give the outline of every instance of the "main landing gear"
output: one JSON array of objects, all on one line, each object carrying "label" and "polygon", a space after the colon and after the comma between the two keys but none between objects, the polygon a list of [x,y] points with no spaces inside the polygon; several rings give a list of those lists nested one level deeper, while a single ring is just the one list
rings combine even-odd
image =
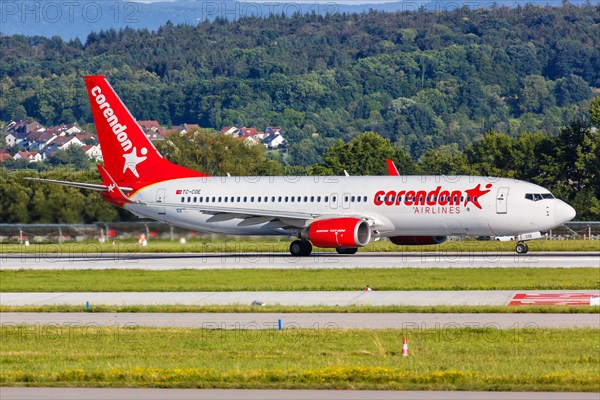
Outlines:
[{"label": "main landing gear", "polygon": [[339,254],[344,254],[348,255],[355,254],[358,250],[358,248],[336,248],[336,252]]},{"label": "main landing gear", "polygon": [[[306,240],[294,240],[290,245],[290,252],[292,256],[298,257],[309,256],[312,251],[312,245],[310,241]],[[348,255],[355,254],[358,250],[358,248],[335,248],[338,254]]]},{"label": "main landing gear", "polygon": [[516,249],[517,254],[524,254],[528,252],[528,246],[527,244],[523,242],[519,242],[516,246],[515,251]]},{"label": "main landing gear", "polygon": [[308,256],[311,254],[312,250],[312,245],[309,241],[305,240],[294,240],[290,245],[290,252],[292,256]]}]

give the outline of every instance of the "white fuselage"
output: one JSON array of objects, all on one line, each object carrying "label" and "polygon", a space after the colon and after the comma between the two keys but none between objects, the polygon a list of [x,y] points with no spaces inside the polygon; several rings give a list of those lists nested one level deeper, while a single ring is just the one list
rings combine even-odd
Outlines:
[{"label": "white fuselage", "polygon": [[[313,221],[304,219],[244,215],[243,210],[311,213],[317,219],[351,216],[370,219],[375,237],[422,235],[514,235],[520,233],[549,230],[573,218],[576,213],[569,205],[551,195],[549,191],[537,185],[513,179],[466,176],[374,176],[316,177],[216,177],[176,179],[157,183],[138,190],[129,198],[136,203],[126,205],[127,209],[139,215],[200,231],[242,235],[296,235],[298,231]],[[226,211],[206,213],[202,207],[221,207]]]}]

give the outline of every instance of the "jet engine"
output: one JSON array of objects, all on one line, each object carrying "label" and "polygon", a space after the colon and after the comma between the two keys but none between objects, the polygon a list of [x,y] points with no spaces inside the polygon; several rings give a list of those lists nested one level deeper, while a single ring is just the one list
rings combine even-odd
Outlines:
[{"label": "jet engine", "polygon": [[367,246],[371,239],[371,228],[366,220],[358,218],[332,218],[334,219],[318,220],[302,231],[302,238],[311,241],[314,246],[324,248],[351,248]]}]

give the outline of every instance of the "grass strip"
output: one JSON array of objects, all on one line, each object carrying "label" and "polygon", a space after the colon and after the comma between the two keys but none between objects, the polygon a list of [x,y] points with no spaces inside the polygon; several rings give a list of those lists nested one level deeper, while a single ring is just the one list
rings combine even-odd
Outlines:
[{"label": "grass strip", "polygon": [[127,292],[144,291],[174,292],[201,291],[217,292],[226,291],[336,291],[359,290],[368,285],[375,290],[511,290],[516,288],[520,290],[549,290],[598,289],[600,285],[600,268],[488,268],[482,269],[466,268],[444,269],[434,268],[358,269],[292,269],[176,270],[158,271],[146,270],[0,270],[0,292],[110,292],[123,291]]},{"label": "grass strip", "polygon": [[[7,386],[235,388],[358,389],[417,390],[598,391],[599,378],[598,329],[516,329],[470,328],[427,330],[386,330],[380,331],[328,329],[234,331],[173,328],[145,328],[78,326],[53,326],[48,329],[38,326],[2,326],[0,346],[0,385]],[[408,336],[410,357],[401,356],[402,338]]]},{"label": "grass strip", "polygon": [[78,313],[82,312],[101,313],[254,313],[258,312],[263,313],[509,313],[520,314],[524,313],[543,314],[587,314],[600,313],[600,307],[580,306],[520,306],[516,307],[502,306],[340,306],[336,307],[328,306],[254,306],[242,305],[220,306],[216,305],[206,306],[158,305],[125,306],[94,305],[87,311],[84,306],[61,305],[45,306],[6,306],[0,305],[0,312],[59,312]]},{"label": "grass strip", "polygon": [[[290,241],[283,239],[237,239],[233,238],[212,240],[206,239],[189,240],[183,245],[175,241],[161,240],[151,240],[146,247],[140,246],[137,241],[131,240],[108,242],[101,244],[96,241],[66,242],[62,244],[52,243],[34,243],[29,246],[14,244],[0,243],[0,253],[65,254],[74,254],[91,255],[101,253],[112,253],[133,254],[141,252],[172,253],[236,253],[240,254],[251,253],[288,253]],[[386,239],[374,242],[363,248],[358,249],[362,252],[514,252],[516,243],[512,241],[507,242],[466,240],[462,241],[449,241],[439,245],[425,246],[397,246]],[[531,252],[540,251],[600,251],[600,240],[540,240],[527,242]],[[333,252],[333,249],[314,249],[319,252]]]}]

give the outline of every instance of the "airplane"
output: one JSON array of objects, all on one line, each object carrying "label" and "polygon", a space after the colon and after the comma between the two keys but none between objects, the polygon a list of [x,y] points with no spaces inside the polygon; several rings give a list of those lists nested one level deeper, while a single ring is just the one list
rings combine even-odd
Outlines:
[{"label": "airplane", "polygon": [[[105,165],[97,165],[102,179],[102,184],[92,184],[41,179],[35,180],[100,191],[104,200],[128,210],[136,215],[199,231],[236,235],[284,235],[297,238],[290,243],[289,251],[294,256],[309,256],[314,248],[335,248],[339,254],[353,254],[374,240],[387,237],[395,245],[423,245],[444,243],[450,235],[467,236],[512,236],[551,229],[573,219],[576,214],[573,208],[538,185],[513,179],[471,176],[400,176],[393,163],[388,162],[390,176],[309,176],[301,177],[279,176],[212,176],[171,163],[158,152],[104,76],[86,76],[86,86]],[[514,249],[520,254],[528,253],[525,234]]]}]

